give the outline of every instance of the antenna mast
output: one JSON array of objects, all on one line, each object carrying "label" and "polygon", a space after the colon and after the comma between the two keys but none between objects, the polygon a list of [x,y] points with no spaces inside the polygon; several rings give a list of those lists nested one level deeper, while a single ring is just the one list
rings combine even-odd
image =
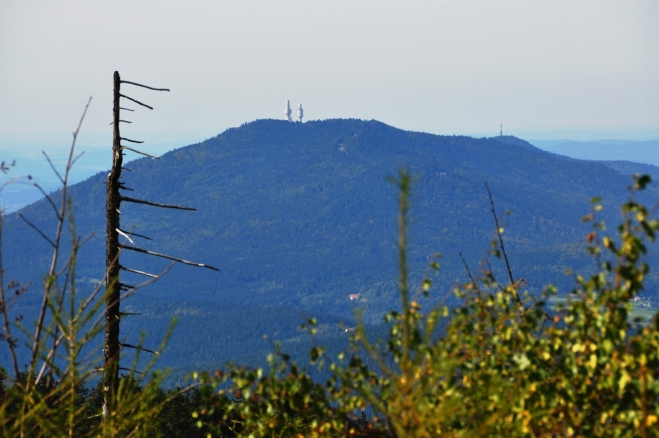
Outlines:
[{"label": "antenna mast", "polygon": [[287,103],[285,109],[285,115],[288,122],[292,121],[292,111],[290,105],[290,100],[287,100]]},{"label": "antenna mast", "polygon": [[502,136],[502,118],[500,118],[500,136]]},{"label": "antenna mast", "polygon": [[300,123],[302,123],[303,117],[303,111],[302,104],[300,104],[298,109],[297,112],[298,118]]}]

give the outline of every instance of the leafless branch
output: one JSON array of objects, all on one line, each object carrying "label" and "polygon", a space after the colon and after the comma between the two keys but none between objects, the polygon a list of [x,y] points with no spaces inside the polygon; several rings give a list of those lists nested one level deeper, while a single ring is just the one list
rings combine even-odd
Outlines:
[{"label": "leafless branch", "polygon": [[132,289],[126,292],[120,296],[120,301],[131,296],[139,289],[147,286],[156,281],[168,272],[172,267],[174,263],[169,264],[160,274],[153,278],[151,278],[137,285]]},{"label": "leafless branch", "polygon": [[[92,98],[90,97],[86,105],[78,125],[76,129],[73,133],[73,137],[68,159],[64,174],[63,183],[61,193],[61,214],[54,205],[49,197],[46,197],[57,212],[58,222],[54,242],[54,250],[48,275],[46,278],[51,279],[55,273],[59,254],[60,246],[59,246],[63,228],[67,203],[68,176],[71,168],[76,141],[84,119]],[[36,363],[45,316],[48,305],[49,293],[49,289],[52,285],[48,279],[44,292],[39,315],[36,326],[30,361],[29,376],[35,371]]]},{"label": "leafless branch", "polygon": [[8,312],[8,305],[6,299],[4,280],[4,267],[2,262],[1,241],[3,228],[4,214],[0,209],[0,310],[2,314],[4,329],[4,337],[8,345],[14,370],[14,377],[18,380],[19,374],[18,362],[15,351],[16,343],[11,334]]},{"label": "leafless branch", "polygon": [[39,184],[35,182],[30,184],[35,187],[40,191],[50,204],[55,212],[57,218],[60,219],[61,214],[58,208],[55,204],[52,199],[43,189]]},{"label": "leafless branch", "polygon": [[142,271],[137,270],[130,268],[125,267],[121,265],[119,267],[120,269],[125,271],[134,273],[146,276],[153,278],[158,278],[158,276],[157,275]]},{"label": "leafless branch", "polygon": [[122,80],[121,83],[124,83],[133,85],[145,88],[156,91],[165,91],[169,92],[171,90],[164,88],[155,88],[148,86],[136,83],[130,81],[126,81]]},{"label": "leafless branch", "polygon": [[175,261],[185,264],[194,266],[207,268],[216,271],[220,270],[210,265],[192,262],[182,259],[163,254],[135,247],[124,247],[124,249],[144,253],[150,255],[159,257],[164,258]]},{"label": "leafless branch", "polygon": [[144,315],[142,313],[126,312],[120,312],[119,316],[140,316]]},{"label": "leafless branch", "polygon": [[57,170],[45,151],[42,151],[42,153],[45,157],[51,168],[56,175],[60,181],[60,182],[64,183],[64,181],[63,179]]},{"label": "leafless branch", "polygon": [[471,273],[470,269],[464,257],[461,252],[458,252],[459,255],[462,261],[466,271],[471,281],[471,282],[475,289],[477,289],[477,284],[474,278]]},{"label": "leafless branch", "polygon": [[[133,122],[131,121],[123,120],[119,120],[119,122],[122,122],[131,124]],[[114,122],[112,122],[108,125],[113,125]]]},{"label": "leafless branch", "polygon": [[152,353],[153,354],[160,354],[160,353],[154,350],[151,350],[143,347],[125,343],[119,343],[120,346],[123,347],[131,348],[140,350]]},{"label": "leafless branch", "polygon": [[121,150],[126,149],[132,151],[136,153],[144,155],[155,159],[159,159],[160,157],[149,154],[135,149],[127,146],[122,146]]},{"label": "leafless branch", "polygon": [[142,106],[149,108],[149,109],[153,110],[153,108],[152,107],[134,99],[129,97],[122,94],[119,95],[124,98],[125,98],[134,102]]},{"label": "leafless branch", "polygon": [[129,368],[123,367],[118,367],[119,370],[123,370],[132,372],[142,375],[144,374],[140,372]]},{"label": "leafless branch", "polygon": [[130,232],[124,230],[120,230],[124,233],[134,236],[140,237],[148,240],[152,240],[150,237],[133,232],[132,231]]},{"label": "leafless branch", "polygon": [[69,167],[72,167],[78,159],[84,155],[85,151],[81,151],[80,154],[79,154],[74,158],[73,159],[70,164]]},{"label": "leafless branch", "polygon": [[132,172],[132,169],[124,167],[120,168],[123,170],[125,170],[131,172]]},{"label": "leafless branch", "polygon": [[123,232],[118,228],[117,227],[116,231],[123,236],[131,243],[134,245],[136,245],[134,241],[125,233]]},{"label": "leafless branch", "polygon": [[38,233],[50,244],[55,248],[55,243],[49,238],[37,227],[29,221],[19,212],[18,214],[21,219]]},{"label": "leafless branch", "polygon": [[120,107],[120,109],[128,111],[134,112],[134,109],[132,109]]},{"label": "leafless branch", "polygon": [[136,143],[140,144],[145,142],[143,141],[138,141],[122,137],[121,136],[121,140],[124,140],[132,143]]},{"label": "leafless branch", "polygon": [[[491,207],[491,211],[495,222],[496,230],[496,234],[498,238],[504,258],[510,282],[511,286],[516,289],[515,283],[512,271],[502,237],[500,228],[498,218],[496,214],[495,209],[493,198],[487,182],[485,184],[490,202]],[[517,300],[521,306],[521,300],[517,294]]]},{"label": "leafless branch", "polygon": [[121,200],[124,201],[142,204],[165,208],[177,209],[191,211],[197,211],[197,208],[179,206],[166,204],[162,204],[138,199],[122,196],[121,195]]}]

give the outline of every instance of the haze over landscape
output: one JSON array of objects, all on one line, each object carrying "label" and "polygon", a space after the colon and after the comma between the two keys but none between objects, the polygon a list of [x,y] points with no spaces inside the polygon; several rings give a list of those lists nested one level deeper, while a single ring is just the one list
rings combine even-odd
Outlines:
[{"label": "haze over landscape", "polygon": [[[317,4],[300,1],[238,3],[234,2],[156,3],[69,1],[55,4],[7,1],[0,4],[0,150],[5,158],[18,160],[20,174],[38,174],[49,191],[56,187],[40,152],[44,149],[56,158],[64,156],[70,142],[70,134],[89,95],[94,97],[79,140],[79,149],[87,151],[75,170],[75,182],[109,167],[111,73],[117,69],[129,79],[172,88],[172,93],[147,96],[156,111],[134,114],[134,123],[125,131],[144,141],[151,152],[160,153],[212,137],[230,127],[259,118],[282,118],[285,99],[304,104],[306,120],[334,118],[376,119],[398,128],[440,134],[461,134],[479,137],[496,135],[503,117],[504,133],[523,138],[542,148],[578,158],[637,161],[654,143],[639,148],[619,146],[614,154],[600,153],[596,144],[582,145],[575,157],[568,148],[554,150],[549,146],[557,140],[588,141],[604,140],[659,141],[659,61],[657,53],[659,5],[652,1],[629,2],[563,1],[532,5],[527,2],[425,1],[411,5],[393,1],[374,0],[357,2],[341,1]],[[37,199],[34,193],[16,185],[3,196],[5,206],[12,210]],[[135,90],[135,96],[147,98],[144,90]],[[643,162],[657,165],[656,156]]]}]

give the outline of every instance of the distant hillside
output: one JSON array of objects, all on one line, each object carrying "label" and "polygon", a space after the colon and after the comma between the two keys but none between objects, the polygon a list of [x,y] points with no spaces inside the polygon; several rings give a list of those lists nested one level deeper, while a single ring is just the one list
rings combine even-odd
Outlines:
[{"label": "distant hillside", "polygon": [[542,149],[554,153],[577,159],[587,160],[608,161],[624,161],[640,163],[659,166],[659,140],[639,141],[618,140],[580,141],[567,140],[556,143],[548,141],[530,141]]},{"label": "distant hillside", "polygon": [[636,173],[641,174],[649,174],[654,182],[659,182],[659,167],[655,165],[645,164],[627,161],[601,161],[602,164],[615,170],[624,175],[632,175]]},{"label": "distant hillside", "polygon": [[[385,178],[404,165],[418,175],[412,198],[410,237],[410,260],[414,282],[420,279],[432,253],[443,253],[441,274],[434,282],[433,301],[450,291],[452,285],[467,278],[458,254],[461,250],[474,273],[487,250],[494,231],[484,181],[490,185],[498,211],[510,210],[513,214],[504,218],[506,243],[516,275],[524,277],[533,293],[551,281],[567,292],[575,280],[563,274],[568,267],[589,270],[593,265],[582,249],[587,226],[580,224],[593,196],[602,196],[605,207],[603,215],[609,224],[618,223],[618,209],[631,179],[601,163],[574,160],[544,152],[517,138],[479,139],[402,131],[376,121],[332,120],[295,123],[273,120],[259,120],[229,130],[207,141],[169,152],[159,160],[139,159],[132,161],[124,179],[133,197],[198,207],[198,212],[174,211],[127,203],[122,204],[122,226],[154,238],[143,247],[218,266],[220,273],[178,265],[163,280],[139,292],[124,305],[148,315],[136,318],[122,333],[133,340],[141,329],[163,327],[161,320],[177,313],[188,316],[208,303],[208,309],[275,308],[298,309],[294,311],[267,311],[276,316],[271,324],[299,325],[301,312],[350,318],[355,307],[363,308],[368,323],[379,323],[384,312],[396,305],[396,191]],[[104,214],[106,173],[100,173],[71,188],[78,234],[96,233],[81,252],[77,266],[79,289],[89,288],[104,274]],[[14,214],[7,216],[3,241],[6,276],[33,283],[32,292],[21,298],[21,309],[28,317],[38,303],[40,277],[46,270],[50,247]],[[233,350],[260,349],[251,337],[230,345],[225,313],[218,313],[216,321],[208,312],[204,318],[182,317],[177,330],[184,336],[173,338],[171,348],[186,352],[198,347],[204,362],[227,359]],[[23,214],[44,230],[52,232],[54,222],[47,202],[41,201],[22,210]],[[132,253],[121,256],[123,265],[157,273],[168,263]],[[211,338],[214,352],[225,349],[226,355],[201,354]],[[657,278],[650,276],[648,293],[656,293]],[[126,273],[126,283],[135,284],[142,279]],[[260,312],[244,310],[257,324]],[[254,325],[249,336],[269,329]],[[351,293],[361,294],[358,302],[347,299]],[[493,261],[495,272],[502,274],[500,262]],[[291,331],[287,329],[280,339],[290,339]],[[187,352],[170,363],[191,357]],[[659,193],[654,188],[648,200]],[[236,322],[238,328],[250,322]]]}]

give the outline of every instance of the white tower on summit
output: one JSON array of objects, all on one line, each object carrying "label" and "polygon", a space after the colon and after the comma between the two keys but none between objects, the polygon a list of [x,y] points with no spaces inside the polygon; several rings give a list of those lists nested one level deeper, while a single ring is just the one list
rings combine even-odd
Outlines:
[{"label": "white tower on summit", "polygon": [[300,104],[298,109],[297,112],[298,118],[300,123],[303,119],[303,111],[302,104]]},{"label": "white tower on summit", "polygon": [[288,121],[292,121],[292,111],[290,106],[290,102],[288,99],[287,102],[285,110],[285,115]]}]

